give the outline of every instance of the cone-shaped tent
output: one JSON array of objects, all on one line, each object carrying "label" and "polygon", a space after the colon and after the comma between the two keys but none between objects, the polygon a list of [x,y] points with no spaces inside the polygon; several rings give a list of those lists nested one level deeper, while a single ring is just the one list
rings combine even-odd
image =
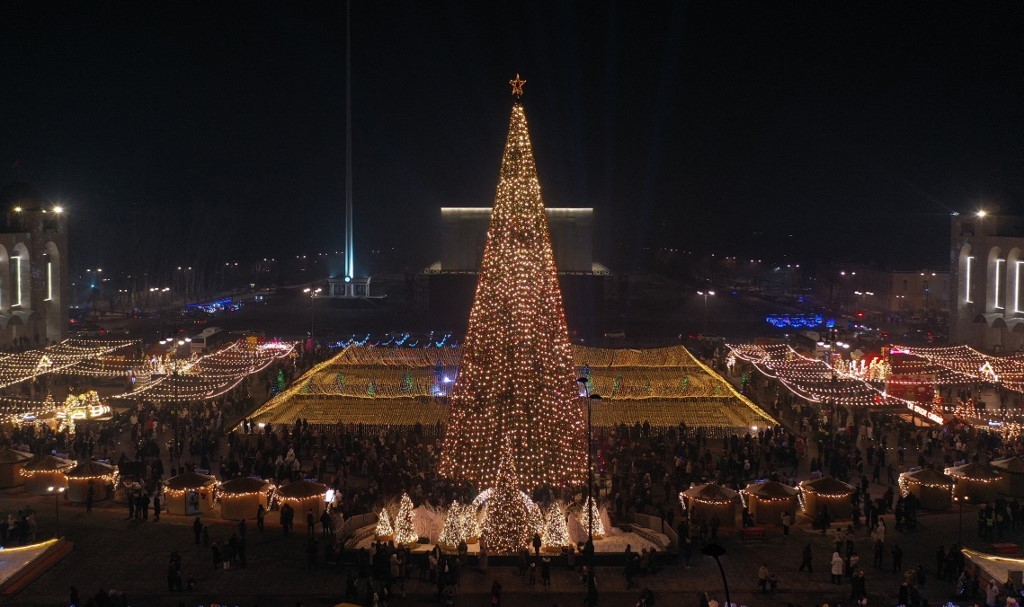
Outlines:
[{"label": "cone-shaped tent", "polygon": [[747,508],[756,523],[777,525],[781,523],[783,513],[787,512],[794,517],[798,504],[798,491],[794,488],[775,481],[770,480],[757,483],[748,484],[744,490],[747,502]]},{"label": "cone-shaped tent", "polygon": [[168,480],[165,485],[166,504],[168,514],[185,515],[205,514],[211,510],[214,502],[214,491],[217,482],[214,477],[201,474],[191,471],[187,471]]},{"label": "cone-shaped tent", "polygon": [[52,486],[59,487],[67,487],[67,481],[66,472],[75,466],[74,462],[51,455],[45,455],[37,458],[23,465],[23,473],[26,477],[25,488],[29,493],[36,495],[49,495],[48,487]]},{"label": "cone-shaped tent", "polygon": [[101,501],[109,499],[113,494],[116,469],[112,466],[89,460],[80,463],[66,473],[67,479],[67,499],[72,502],[83,503],[88,500],[89,492],[91,487],[93,501]]},{"label": "cone-shaped tent", "polygon": [[1007,458],[993,460],[990,464],[992,468],[1006,475],[1006,493],[1012,496],[1024,498],[1024,456],[1015,456]]},{"label": "cone-shaped tent", "polygon": [[975,462],[955,467],[947,468],[943,471],[955,481],[954,492],[954,497],[978,504],[993,501],[999,493],[1006,493],[1008,485],[1006,475],[1002,474],[983,464]]},{"label": "cone-shaped tent", "polygon": [[853,486],[830,477],[822,477],[814,480],[803,481],[800,485],[803,499],[803,512],[809,516],[816,517],[826,508],[831,520],[850,518],[852,512],[851,497],[855,491]]},{"label": "cone-shaped tent", "polygon": [[277,495],[282,502],[288,502],[292,507],[300,519],[304,519],[307,511],[312,511],[314,517],[318,520],[326,505],[325,498],[327,490],[327,486],[321,483],[317,483],[304,480],[300,480],[277,488]]},{"label": "cone-shaped tent", "polygon": [[26,477],[22,472],[24,465],[32,459],[33,455],[5,447],[0,450],[0,489],[18,486],[24,484]]},{"label": "cone-shaped tent", "polygon": [[911,493],[918,497],[922,508],[928,510],[944,510],[950,508],[952,501],[952,491],[954,483],[954,479],[931,468],[900,474],[900,482],[907,492]]},{"label": "cone-shaped tent", "polygon": [[716,484],[706,484],[694,486],[680,494],[680,498],[686,508],[691,521],[703,520],[710,521],[712,517],[717,515],[723,527],[736,527],[738,492],[729,489]]},{"label": "cone-shaped tent", "polygon": [[483,488],[495,486],[504,447],[503,437],[511,437],[512,456],[518,468],[521,487],[530,490],[541,485],[561,486],[585,482],[586,458],[585,424],[553,251],[524,109],[517,101],[513,109],[466,338],[461,349],[460,371],[454,389],[439,469],[441,476],[471,481]]},{"label": "cone-shaped tent", "polygon": [[263,480],[244,477],[240,477],[222,483],[219,488],[221,511],[221,517],[225,519],[238,520],[242,519],[255,518],[259,504],[263,504],[266,509],[269,505],[267,501],[271,484]]}]

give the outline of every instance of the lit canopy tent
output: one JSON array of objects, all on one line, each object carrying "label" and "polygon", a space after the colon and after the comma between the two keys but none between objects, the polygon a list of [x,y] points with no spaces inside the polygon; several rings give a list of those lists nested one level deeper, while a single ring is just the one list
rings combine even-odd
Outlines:
[{"label": "lit canopy tent", "polygon": [[289,503],[295,511],[298,518],[303,518],[308,510],[312,510],[314,516],[318,519],[325,507],[325,498],[327,490],[327,486],[321,483],[317,483],[304,480],[299,480],[278,488],[277,495],[281,501]]},{"label": "lit canopy tent", "polygon": [[248,518],[255,518],[259,503],[267,507],[267,497],[269,493],[270,483],[263,480],[244,477],[240,477],[222,483],[219,490],[221,510],[221,517],[225,519],[236,520]]},{"label": "lit canopy tent", "polygon": [[44,455],[23,465],[22,474],[26,476],[25,487],[28,492],[35,495],[49,495],[48,487],[67,487],[67,481],[66,472],[75,466],[74,462],[50,455]]},{"label": "lit canopy tent", "polygon": [[954,479],[931,468],[900,474],[900,483],[905,493],[912,493],[919,499],[922,508],[928,510],[945,510],[950,508],[952,503],[952,491],[954,483]]},{"label": "lit canopy tent", "polygon": [[716,514],[724,527],[735,527],[739,492],[714,484],[707,484],[694,486],[680,494],[680,499],[688,513],[690,520],[695,521],[702,519],[708,522]]},{"label": "lit canopy tent", "polygon": [[116,472],[114,467],[91,460],[79,464],[67,472],[67,499],[72,502],[83,503],[87,501],[89,488],[91,486],[93,490],[93,501],[109,500],[112,495]]},{"label": "lit canopy tent", "polygon": [[1006,491],[1007,481],[1006,475],[993,470],[985,465],[976,462],[945,469],[945,474],[953,478],[955,482],[954,495],[959,498],[966,498],[973,503],[981,503],[993,501],[999,493]]},{"label": "lit canopy tent", "polygon": [[757,523],[766,524],[780,524],[783,513],[788,511],[791,515],[795,514],[798,503],[798,490],[776,481],[769,480],[761,482],[748,484],[743,491],[746,497],[748,511]]},{"label": "lit canopy tent", "polygon": [[966,548],[962,548],[963,554],[977,567],[978,567],[987,579],[1002,580],[1008,579],[1011,571],[1019,571],[1024,570],[1024,558],[1017,558],[999,555],[978,552]]},{"label": "lit canopy tent", "polygon": [[204,514],[212,510],[214,490],[217,483],[216,479],[210,476],[199,474],[190,470],[169,479],[165,485],[166,504],[168,513],[179,515]]},{"label": "lit canopy tent", "polygon": [[1005,474],[1007,479],[1005,486],[1006,493],[1015,497],[1024,497],[1024,456],[1016,456],[1012,457],[994,460],[989,465],[994,469]]},{"label": "lit canopy tent", "polygon": [[850,518],[852,512],[851,497],[855,491],[854,487],[831,477],[823,477],[818,479],[803,481],[800,485],[803,498],[803,512],[809,516],[815,517],[821,512],[822,508],[827,508],[831,520],[844,519]]},{"label": "lit canopy tent", "polygon": [[25,464],[34,457],[30,454],[8,448],[2,448],[0,451],[0,489],[15,487],[24,484],[26,476],[21,473]]}]

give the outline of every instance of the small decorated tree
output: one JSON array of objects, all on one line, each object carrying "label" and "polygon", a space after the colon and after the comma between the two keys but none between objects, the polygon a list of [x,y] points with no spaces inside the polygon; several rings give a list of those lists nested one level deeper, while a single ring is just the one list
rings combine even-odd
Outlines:
[{"label": "small decorated tree", "polygon": [[459,542],[465,539],[463,522],[464,510],[463,506],[457,501],[453,501],[451,506],[447,512],[444,525],[440,535],[438,539],[439,543],[447,547],[453,547],[457,546]]},{"label": "small decorated tree", "polygon": [[494,554],[512,555],[518,553],[520,549],[527,545],[532,532],[529,522],[529,514],[527,506],[522,497],[513,452],[511,448],[510,440],[506,437],[498,472],[496,485],[488,501],[486,518],[483,533],[483,537],[490,551]]},{"label": "small decorated tree", "polygon": [[375,529],[375,535],[378,540],[392,539],[394,535],[394,531],[386,507],[380,511],[377,525]]},{"label": "small decorated tree", "polygon": [[555,503],[549,508],[543,536],[543,547],[559,551],[562,547],[569,545],[570,541],[566,519],[564,512],[558,503]]},{"label": "small decorated tree", "polygon": [[399,510],[395,517],[395,540],[397,544],[409,544],[418,542],[419,537],[415,530],[415,516],[413,510],[413,503],[407,493],[403,493],[400,503]]},{"label": "small decorated tree", "polygon": [[580,521],[584,529],[589,532],[590,530],[588,516],[593,519],[593,535],[595,539],[603,538],[605,533],[600,514],[596,501],[589,498],[584,504],[580,514]]},{"label": "small decorated tree", "polygon": [[460,520],[463,537],[469,544],[476,543],[479,539],[482,532],[478,516],[478,508],[472,503],[466,503],[462,508]]}]

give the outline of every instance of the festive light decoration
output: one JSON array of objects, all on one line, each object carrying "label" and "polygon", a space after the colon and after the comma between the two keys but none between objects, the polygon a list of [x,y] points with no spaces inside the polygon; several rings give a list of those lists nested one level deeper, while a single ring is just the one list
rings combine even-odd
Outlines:
[{"label": "festive light decoration", "polygon": [[294,354],[294,343],[276,342],[254,344],[246,340],[238,340],[218,350],[184,362],[173,361],[162,363],[158,373],[153,373],[152,380],[113,398],[137,399],[142,398],[156,402],[209,400],[223,395],[238,385],[242,380],[261,371],[273,363]]},{"label": "festive light decoration", "polygon": [[380,512],[375,530],[375,535],[378,540],[391,539],[394,537],[394,531],[386,507]]},{"label": "festive light decoration", "polygon": [[559,550],[563,547],[570,544],[570,539],[565,514],[560,505],[556,502],[549,508],[542,538],[544,547]]},{"label": "festive light decoration", "polygon": [[415,515],[412,501],[407,493],[403,493],[400,502],[399,509],[394,519],[395,537],[396,544],[409,544],[416,543],[419,537],[415,530]]},{"label": "festive light decoration", "polygon": [[471,503],[462,506],[460,521],[463,535],[468,543],[473,543],[479,540],[482,533],[478,512],[478,507]]},{"label": "festive light decoration", "polygon": [[453,501],[447,512],[443,528],[438,538],[439,543],[449,548],[457,546],[459,542],[466,539],[465,532],[463,525],[463,508],[457,500]]},{"label": "festive light decoration", "polygon": [[[453,390],[450,414],[439,469],[442,476],[466,480],[485,486],[494,485],[503,448],[502,437],[511,437],[511,455],[519,465],[523,487],[580,483],[585,477],[585,423],[577,392],[576,379],[552,247],[523,106],[517,102],[513,109],[475,297],[461,359],[461,368]],[[504,545],[515,539],[502,535]],[[489,519],[498,514],[491,507]]]},{"label": "festive light decoration", "polygon": [[605,531],[596,501],[588,497],[581,508],[579,519],[584,529],[589,531],[590,519],[593,519],[593,535],[595,539],[600,539],[604,537]]},{"label": "festive light decoration", "polygon": [[898,483],[901,493],[904,497],[909,495],[911,485],[915,485],[927,488],[931,488],[940,489],[946,491],[952,491],[954,480],[934,470],[928,469],[920,469],[901,473],[898,478]]},{"label": "festive light decoration", "polygon": [[505,437],[505,449],[500,462],[495,486],[487,499],[487,513],[482,536],[492,554],[517,554],[522,547],[526,546],[531,536],[532,531],[529,521],[529,500],[524,500],[519,487],[520,481],[517,473],[515,459],[510,445],[511,437]]}]

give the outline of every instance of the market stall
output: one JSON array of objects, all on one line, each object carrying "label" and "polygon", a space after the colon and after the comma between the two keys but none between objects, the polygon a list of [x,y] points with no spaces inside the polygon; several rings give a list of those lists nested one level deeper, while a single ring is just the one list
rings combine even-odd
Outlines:
[{"label": "market stall", "polygon": [[240,477],[225,482],[220,485],[218,492],[221,510],[221,517],[225,519],[236,520],[248,518],[255,518],[259,503],[269,510],[268,497],[270,490],[270,483],[264,480],[245,477]]},{"label": "market stall", "polygon": [[1007,492],[1007,476],[992,469],[988,466],[976,462],[944,469],[945,474],[953,478],[955,483],[953,493],[956,498],[965,499],[971,503],[980,504],[994,501],[998,494]]},{"label": "market stall", "polygon": [[1013,457],[993,460],[989,465],[994,469],[1006,475],[1005,486],[1005,492],[1011,496],[1024,498],[1024,456],[1015,456]]},{"label": "market stall", "polygon": [[805,514],[812,517],[818,517],[823,510],[827,511],[831,521],[851,518],[852,509],[851,500],[855,490],[853,486],[831,477],[823,477],[801,482],[799,487],[801,492],[802,509]]},{"label": "market stall", "polygon": [[747,508],[756,523],[776,525],[780,524],[783,513],[788,512],[793,517],[798,507],[798,490],[776,481],[769,480],[747,485],[742,492],[745,498]]},{"label": "market stall", "polygon": [[737,516],[738,492],[716,484],[694,485],[679,495],[683,507],[691,521],[705,520],[710,521],[713,516],[717,516],[723,527],[737,527]]},{"label": "market stall", "polygon": [[953,478],[930,468],[900,474],[899,482],[903,494],[914,494],[920,502],[920,507],[926,510],[944,510],[949,509],[952,503],[953,488],[954,482]]},{"label": "market stall", "polygon": [[0,489],[10,488],[20,486],[25,483],[26,478],[22,471],[25,463],[31,460],[33,455],[5,447],[0,450]]},{"label": "market stall", "polygon": [[116,468],[96,461],[90,460],[82,462],[67,472],[67,499],[72,502],[79,503],[85,503],[88,499],[90,486],[92,489],[92,500],[96,502],[110,499],[113,494],[113,490],[116,478]]},{"label": "market stall", "polygon": [[189,516],[206,514],[212,509],[214,501],[214,492],[217,482],[215,478],[191,471],[187,471],[168,480],[165,485],[166,505],[168,514],[185,515]]},{"label": "market stall", "polygon": [[49,495],[48,487],[67,487],[67,481],[66,472],[75,466],[74,462],[51,455],[43,455],[23,465],[22,473],[25,477],[25,489],[30,493],[36,495]]},{"label": "market stall", "polygon": [[297,516],[304,518],[307,511],[312,511],[314,517],[318,520],[326,505],[327,486],[321,483],[316,483],[304,480],[300,480],[280,487],[276,490],[276,495],[282,503],[288,503],[295,511]]}]

